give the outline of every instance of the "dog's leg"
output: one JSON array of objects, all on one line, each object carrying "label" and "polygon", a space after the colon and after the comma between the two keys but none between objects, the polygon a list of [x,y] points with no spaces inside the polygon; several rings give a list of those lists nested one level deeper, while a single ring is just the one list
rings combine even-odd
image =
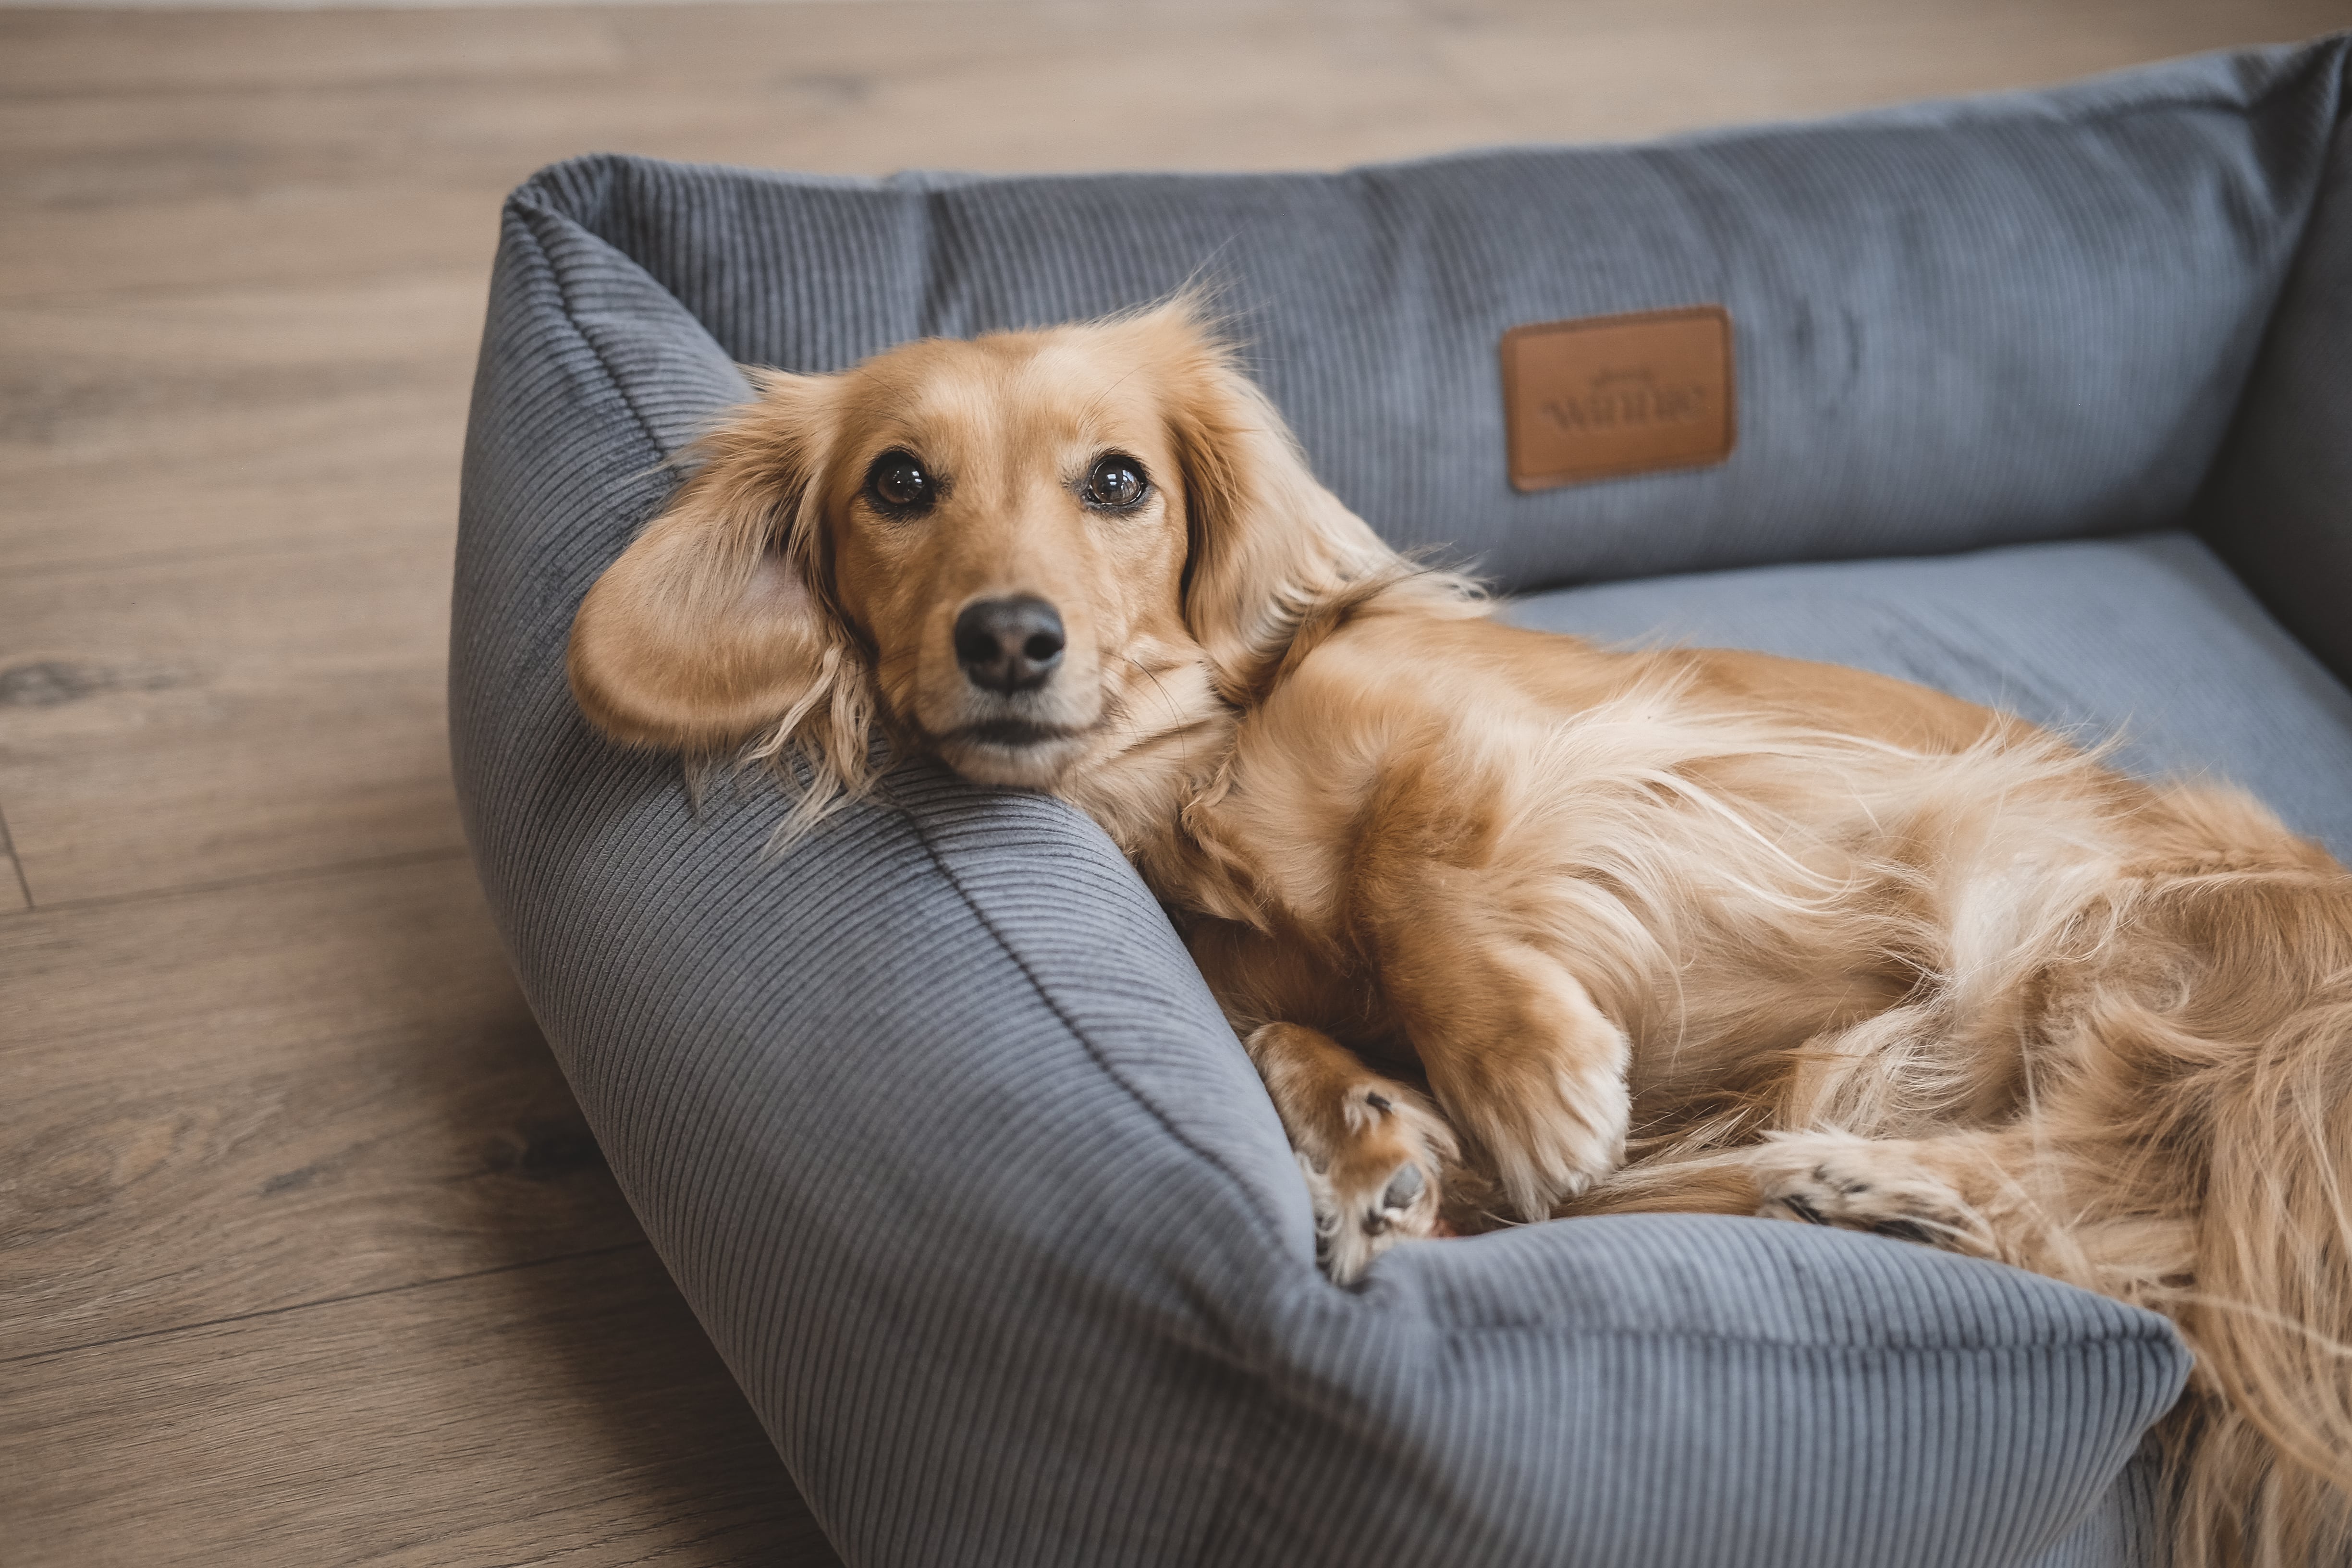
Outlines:
[{"label": "dog's leg", "polygon": [[1627,1035],[1599,1009],[1582,984],[1552,953],[1514,934],[1508,911],[1497,911],[1470,879],[1445,877],[1447,868],[1431,867],[1433,875],[1375,921],[1373,934],[1381,982],[1450,1122],[1475,1145],[1471,1160],[1494,1177],[1504,1206],[1524,1220],[1540,1219],[1622,1162],[1630,1110]]},{"label": "dog's leg", "polygon": [[1374,1258],[1398,1241],[1438,1233],[1443,1164],[1456,1154],[1454,1135],[1416,1090],[1371,1071],[1352,1051],[1316,1029],[1279,1022],[1256,1028],[1245,1041],[1305,1172],[1314,1201],[1318,1255],[1329,1277],[1342,1284],[1357,1279]]},{"label": "dog's leg", "polygon": [[2028,1118],[1997,1128],[1903,1140],[1868,1140],[1830,1131],[1778,1135],[1740,1155],[1755,1179],[1759,1215],[1871,1232],[1995,1259],[2142,1305],[2162,1305],[2193,1272],[2196,1242],[2195,1205],[2187,1191],[2147,1172],[2151,1152],[2092,1138],[2059,1138]]},{"label": "dog's leg", "polygon": [[[2084,1268],[2100,1236],[2120,1217],[2089,1180],[2081,1181],[2069,1205],[2052,1192],[2053,1172],[2035,1164],[2036,1143],[2025,1128],[1964,1131],[1921,1139],[1868,1139],[1835,1130],[1775,1133],[1757,1144],[1622,1168],[1559,1211],[1564,1215],[1634,1213],[1743,1214],[1865,1232],[2008,1262],[2118,1293],[2113,1281],[2096,1285]],[[2152,1250],[2145,1228],[2134,1237],[2141,1251],[2178,1256],[2180,1237]]]},{"label": "dog's leg", "polygon": [[1836,1131],[1779,1134],[1746,1153],[1743,1162],[1754,1174],[1759,1215],[1872,1232],[1980,1256],[1998,1256],[2002,1249],[1984,1201],[1995,1195],[2000,1178],[1981,1147],[1985,1135],[1959,1134],[1927,1140],[1871,1140]]}]

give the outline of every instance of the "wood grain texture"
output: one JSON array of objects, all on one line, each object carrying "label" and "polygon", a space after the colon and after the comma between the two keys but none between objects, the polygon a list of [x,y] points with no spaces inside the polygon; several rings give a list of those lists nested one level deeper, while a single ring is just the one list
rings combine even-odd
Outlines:
[{"label": "wood grain texture", "polygon": [[0,1559],[13,1568],[119,1563],[684,1564],[831,1561],[777,1461],[629,1217],[510,982],[464,859],[444,752],[442,679],[457,457],[499,196],[540,163],[596,148],[823,171],[1326,167],[1505,141],[1614,139],[2045,81],[2188,51],[2352,26],[2347,0],[866,0],[856,4],[196,14],[0,9]]},{"label": "wood grain texture", "polygon": [[463,842],[448,772],[444,710],[448,545],[437,528],[425,536],[362,536],[332,544],[13,574],[0,580],[0,800],[37,903],[48,904],[194,886],[263,874],[457,847]]},{"label": "wood grain texture", "polygon": [[748,1407],[646,1247],[634,1244],[613,1252],[0,1364],[0,1506],[10,1568],[97,1568],[274,1563],[425,1568],[448,1564],[560,1563],[569,1568],[659,1563],[665,1568],[834,1563]]},{"label": "wood grain texture", "polygon": [[[12,574],[149,556],[189,557],[276,545],[379,542],[394,534],[405,539],[416,593],[429,595],[445,574],[457,497],[456,467],[484,302],[480,265],[456,271],[388,274],[325,285],[185,289],[0,303],[0,553]],[[0,629],[0,650],[27,634]]]},{"label": "wood grain texture", "polygon": [[643,1239],[509,975],[470,868],[460,856],[421,863],[27,916],[0,922],[0,986],[7,995],[6,1117],[0,1135],[0,1354],[26,1354],[577,1253]]},{"label": "wood grain texture", "polygon": [[[1328,165],[1503,138],[1509,129],[1426,57],[1417,18],[1395,2],[1361,6],[867,4],[534,12],[554,34],[574,31],[603,42],[575,50],[540,48],[511,79],[484,75],[475,51],[448,41],[497,13],[382,14],[303,20],[352,22],[347,52],[389,47],[415,62],[404,75],[341,68],[314,84],[284,75],[241,91],[210,84],[235,72],[226,47],[205,52],[206,86],[161,87],[151,51],[185,46],[177,30],[152,46],[133,17],[46,13],[31,23],[0,11],[0,57],[19,47],[56,69],[61,34],[120,58],[110,72],[81,68],[82,88],[62,94],[14,68],[0,79],[0,201],[40,214],[39,232],[0,227],[0,297],[152,285],[158,271],[147,247],[170,246],[176,282],[206,287],[482,264],[488,255],[498,197],[538,165],[594,147],[856,174],[922,164],[985,170]],[[270,17],[217,18],[250,41]]]}]

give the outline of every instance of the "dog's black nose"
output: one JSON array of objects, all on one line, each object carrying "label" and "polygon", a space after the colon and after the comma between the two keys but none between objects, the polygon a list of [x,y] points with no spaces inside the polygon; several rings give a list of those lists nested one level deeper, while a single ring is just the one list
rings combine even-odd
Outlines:
[{"label": "dog's black nose", "polygon": [[1051,604],[1032,595],[972,602],[957,616],[952,639],[959,662],[974,685],[1006,694],[1038,689],[1047,681],[1062,658],[1066,636],[1058,613]]}]

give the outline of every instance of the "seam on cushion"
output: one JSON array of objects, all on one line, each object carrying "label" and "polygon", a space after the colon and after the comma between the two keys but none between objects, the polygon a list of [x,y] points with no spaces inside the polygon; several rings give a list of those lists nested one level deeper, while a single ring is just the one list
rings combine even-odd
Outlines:
[{"label": "seam on cushion", "polygon": [[[1214,1170],[1239,1192],[1265,1240],[1279,1248],[1279,1226],[1263,1210],[1248,1185],[1221,1160],[1181,1131],[1150,1098],[1141,1093],[1106,1057],[952,870],[920,817],[909,808],[892,806],[908,824],[928,858],[1055,1017],[1113,1082],[1118,1084],[1177,1144]],[[1265,1402],[1275,1391],[1275,1382],[1245,1350],[1234,1365],[1258,1391],[1258,1397],[1243,1399],[1243,1426],[1222,1454],[1220,1500],[1192,1553],[1192,1560],[1206,1564],[1225,1561],[1238,1509],[1234,1506],[1242,1475],[1263,1469],[1281,1430]]]},{"label": "seam on cushion", "polygon": [[[1157,1105],[1135,1088],[1078,1025],[949,866],[921,819],[913,811],[894,803],[891,806],[908,823],[927,857],[1056,1019],[1108,1075],[1182,1147],[1216,1170],[1241,1193],[1263,1236],[1279,1245],[1279,1229],[1261,1207],[1247,1184],[1220,1159],[1179,1130]],[[572,313],[571,297],[530,218],[535,217],[573,221],[518,192],[509,203],[523,220],[523,230],[555,288],[565,321],[594,357],[606,380],[657,456],[662,454],[661,443],[606,356]]]},{"label": "seam on cushion", "polygon": [[[2126,1330],[2053,1342],[1985,1345],[1874,1346],[1745,1339],[1711,1332],[1633,1330],[1570,1331],[1572,1339],[1681,1345],[1698,1339],[1810,1363],[1824,1352],[1844,1360],[1957,1354],[1968,1358],[1971,1366],[1982,1365],[1987,1358],[2042,1361],[2053,1355],[2116,1345],[2168,1343],[2176,1351],[2172,1389],[2144,1419],[2130,1424],[2135,1431],[2116,1468],[2080,1511],[2059,1521],[2052,1539],[2061,1539],[2094,1510],[2131,1463],[2147,1432],[2173,1408],[2186,1388],[2191,1360],[2168,1325],[2154,1331]],[[1206,1565],[1230,1562],[1243,1512],[1236,1500],[1242,1473],[1264,1473],[1275,1447],[1299,1418],[1319,1420],[1312,1399],[1302,1399],[1289,1387],[1269,1387],[1270,1401],[1250,1403],[1244,1415],[1254,1463],[1248,1470],[1228,1470],[1216,1511],[1194,1560]],[[1507,1325],[1471,1333],[1521,1331],[1538,1325]],[[1442,1335],[1447,1342],[1465,1336],[1463,1330],[1451,1330]]]},{"label": "seam on cushion", "polygon": [[2240,437],[2247,400],[2268,360],[2286,295],[2303,261],[2310,233],[2333,172],[2335,146],[2352,121],[2347,111],[2347,98],[2352,98],[2352,30],[2335,34],[2315,47],[2302,68],[2286,71],[2240,107],[2239,113],[2249,121],[2274,96],[2303,84],[2316,71],[2335,77],[2333,112],[2319,142],[2318,164],[2308,199],[2302,206],[2273,288],[2263,306],[2252,353],[2233,390],[2234,402],[2206,467],[2189,493],[2185,509],[2176,525],[2194,531],[2200,537],[2207,494]]},{"label": "seam on cushion", "polygon": [[[652,454],[653,460],[630,477],[637,480],[660,471],[670,459],[644,413],[626,389],[604,352],[578,320],[572,308],[571,295],[532,220],[534,216],[569,223],[573,221],[518,191],[509,197],[507,207],[518,219],[517,231],[554,292],[562,320],[590,355],[615,396],[621,401]],[[561,647],[570,636],[571,616],[567,615],[562,621],[531,638],[531,651],[535,654],[549,647]]]},{"label": "seam on cushion", "polygon": [[[2032,102],[2107,78],[2151,72],[2179,62],[2162,60],[2046,86],[1923,99],[1912,102],[1812,117],[1791,117],[1656,136],[1632,143],[1510,142],[1349,166],[1340,170],[1283,169],[1266,174],[1328,179],[1373,176],[1443,163],[1517,153],[1633,153],[1745,142],[1794,132],[1881,129],[1881,120],[1911,110]],[[898,186],[928,196],[976,185],[1034,184],[1103,176],[1023,173],[992,174],[982,172],[923,168],[902,170],[877,179],[719,162],[663,159],[642,154],[602,153],[560,160],[534,171],[509,195],[509,203],[595,231],[562,205],[556,177],[593,164],[603,174],[622,163],[656,163],[667,168],[738,174],[799,188],[889,191],[896,182],[919,182]],[[2244,99],[2220,97],[2209,93],[2032,115],[2032,122],[2077,126],[2176,111],[2251,114],[2303,79],[2302,71],[2287,71]],[[2352,29],[2338,29],[2289,47],[2321,56],[2352,39]],[[1200,172],[1151,170],[1140,173],[1201,179]],[[1967,129],[1999,126],[2000,120],[1969,121]],[[2221,53],[2253,53],[2257,46]]]},{"label": "seam on cushion", "polygon": [[915,324],[920,336],[942,336],[941,321],[945,313],[947,284],[956,270],[941,255],[943,219],[948,192],[927,188],[920,192],[922,275]]},{"label": "seam on cushion", "polygon": [[2185,1343],[2168,1321],[2152,1328],[2125,1327],[2043,1340],[2021,1339],[1995,1342],[1927,1342],[1874,1344],[1841,1340],[1801,1340],[1748,1336],[1737,1331],[1691,1327],[1657,1329],[1614,1327],[1581,1327],[1562,1323],[1444,1325],[1437,1331],[1445,1338],[1475,1341],[1485,1336],[1538,1332],[1566,1335],[1578,1340],[1607,1340],[1664,1344],[1703,1342],[1806,1354],[1884,1356],[1937,1355],[2034,1355],[2074,1349],[2138,1344],[2172,1346],[2184,1351],[2183,1376],[2186,1373]]},{"label": "seam on cushion", "polygon": [[[2308,51],[2310,58],[2302,68],[2284,71],[2255,93],[2242,100],[2195,98],[2116,107],[2069,119],[2068,123],[2082,123],[2108,119],[2120,119],[2164,110],[2185,108],[2194,110],[2235,111],[2249,118],[2279,95],[2302,83],[2311,68],[2334,47],[2338,57],[2336,63],[2339,73],[2347,58],[2344,46],[2352,41],[2352,30],[2339,30],[2320,36],[2298,47]],[[2255,49],[2222,51],[2240,56],[2259,50]]]},{"label": "seam on cushion", "polygon": [[[2340,141],[2352,153],[2352,29],[2333,37],[2340,46],[2336,58],[2336,95],[2334,116],[2323,141],[2321,163],[2309,203],[2305,205],[2276,289],[2267,303],[2248,372],[2236,389],[2237,398],[2221,440],[2190,499],[2186,527],[2203,542],[2211,539],[2204,517],[2211,487],[2241,438],[2248,395],[2271,357],[2285,297],[2303,264],[2313,225],[2336,170],[2336,144]],[[2352,167],[2345,172],[2347,191],[2352,193]],[[2287,78],[2273,87],[2284,87]]]},{"label": "seam on cushion", "polygon": [[906,806],[893,805],[914,831],[928,858],[1065,1029],[1085,1048],[1095,1063],[1154,1120],[1179,1145],[1217,1171],[1242,1194],[1264,1237],[1279,1246],[1279,1229],[1272,1216],[1263,1211],[1248,1184],[1214,1154],[1182,1131],[1150,1098],[1141,1093],[1110,1060],[1063,1006],[1055,994],[971,893],[947,862],[920,817]]},{"label": "seam on cushion", "polygon": [[[1631,143],[1508,142],[1419,156],[1356,164],[1339,170],[1283,169],[1266,174],[1332,180],[1381,175],[1433,165],[1521,153],[1671,152],[1804,132],[1884,129],[1883,121],[1908,110],[2032,103],[2102,79],[2155,71],[2176,62],[2153,62],[2042,87],[1943,97],[1816,117],[1793,117],[1661,135]],[[573,224],[601,240],[596,232],[562,205],[556,177],[592,164],[604,174],[623,163],[740,174],[799,188],[890,191],[894,182],[919,181],[904,186],[927,197],[971,186],[1032,184],[1109,176],[913,169],[874,179],[746,164],[665,159],[640,154],[604,153],[578,155],[538,168],[509,195],[509,205]],[[2229,99],[2208,92],[2132,103],[2085,107],[2069,111],[1969,121],[1958,129],[1994,128],[2017,121],[2084,127],[2147,115],[2186,111],[2251,115],[2305,79],[2305,69],[2285,71],[2249,97]],[[2309,52],[2314,63],[2335,48],[2342,62],[2352,61],[2352,29],[2337,29],[2287,47]],[[1214,178],[1196,171],[1140,171],[1188,179]],[[2222,54],[2258,53],[2256,46]],[[933,280],[926,274],[926,302]]]},{"label": "seam on cushion", "polygon": [[[572,291],[554,262],[534,220],[550,220],[569,223],[608,247],[610,243],[534,196],[527,197],[520,191],[509,199],[510,207],[522,220],[522,228],[555,289],[563,319],[595,360],[607,381],[654,451],[657,462],[667,462],[671,455],[655,432],[648,418],[595,338],[579,320],[574,310]],[[643,268],[616,247],[612,247],[634,267]]]}]

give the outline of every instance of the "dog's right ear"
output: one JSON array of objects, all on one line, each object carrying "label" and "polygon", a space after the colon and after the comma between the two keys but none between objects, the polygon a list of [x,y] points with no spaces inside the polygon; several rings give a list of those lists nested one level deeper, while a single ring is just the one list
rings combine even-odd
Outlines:
[{"label": "dog's right ear", "polygon": [[761,373],[761,396],[697,444],[698,467],[668,505],[590,589],[572,623],[567,662],[572,689],[583,713],[603,731],[625,742],[706,755],[724,750],[794,712],[824,702],[824,689],[848,674],[844,658],[854,658],[822,591],[821,474],[833,378]]},{"label": "dog's right ear", "polygon": [[1166,392],[1165,414],[1181,468],[1188,535],[1182,605],[1188,627],[1206,653],[1227,700],[1240,701],[1270,672],[1307,616],[1354,586],[1389,580],[1405,563],[1315,475],[1273,402],[1242,370],[1233,349],[1206,323],[1200,298],[1189,294],[1131,320],[1126,330],[1140,336],[1159,368]]}]

